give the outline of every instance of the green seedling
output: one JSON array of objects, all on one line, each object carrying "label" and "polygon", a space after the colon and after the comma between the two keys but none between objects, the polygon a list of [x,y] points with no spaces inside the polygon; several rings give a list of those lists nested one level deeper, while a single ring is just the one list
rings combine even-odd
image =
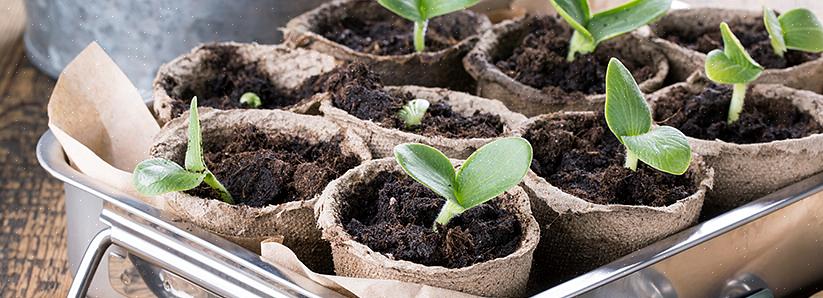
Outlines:
[{"label": "green seedling", "polygon": [[191,190],[204,182],[218,192],[222,200],[229,204],[234,204],[232,197],[226,189],[206,167],[203,157],[202,141],[198,110],[197,109],[197,98],[193,97],[190,107],[188,134],[188,142],[185,160],[185,169],[171,160],[160,158],[147,159],[138,164],[133,173],[132,181],[137,191],[144,195],[153,196],[171,192]]},{"label": "green seedling", "polygon": [[450,161],[442,152],[430,146],[414,143],[408,143],[399,145],[394,148],[394,156],[399,164],[408,175],[446,200],[435,221],[434,228],[439,224],[445,226],[453,218],[469,209],[482,204],[498,196],[520,182],[527,172],[530,166],[532,158],[532,148],[527,140],[517,137],[510,137],[496,140],[483,146],[472,154],[456,172]]},{"label": "green seedling", "polygon": [[425,48],[425,36],[428,25],[428,21],[432,18],[470,7],[478,3],[481,0],[377,0],[379,4],[401,17],[414,22],[414,44],[416,52],[422,52]]},{"label": "green seedling", "polygon": [[771,44],[776,55],[783,57],[785,52],[789,49],[815,53],[823,52],[823,27],[817,17],[810,10],[801,8],[787,11],[778,17],[773,10],[763,6],[763,17],[764,23],[769,35]]},{"label": "green seedling", "polygon": [[425,114],[430,105],[429,101],[422,99],[415,99],[410,101],[399,110],[398,115],[404,122],[406,128],[409,128],[420,125]]},{"label": "green seedling", "polygon": [[724,50],[715,49],[708,53],[705,64],[705,72],[708,78],[713,81],[720,84],[733,84],[733,93],[728,113],[728,123],[733,123],[739,119],[739,115],[743,108],[744,100],[748,84],[758,78],[764,68],[754,60],[750,56],[737,38],[731,31],[727,23],[723,22],[720,26],[721,33],[724,45]]},{"label": "green seedling", "polygon": [[257,108],[261,106],[262,105],[262,101],[260,97],[255,93],[251,92],[247,92],[243,94],[242,94],[240,98],[240,103],[244,105],[248,106],[252,108]]},{"label": "green seedling", "polygon": [[619,60],[612,58],[609,63],[606,76],[606,92],[605,115],[606,121],[609,128],[626,149],[625,166],[635,172],[639,160],[660,171],[676,175],[682,175],[688,168],[692,160],[691,150],[686,136],[677,129],[667,126],[654,126],[649,106],[630,72]]},{"label": "green seedling", "polygon": [[613,38],[636,29],[654,21],[665,15],[671,6],[672,0],[634,0],[614,8],[591,15],[587,0],[550,0],[552,5],[574,30],[569,45],[567,60],[573,62],[577,53],[585,54],[593,52],[599,43],[608,39]]}]

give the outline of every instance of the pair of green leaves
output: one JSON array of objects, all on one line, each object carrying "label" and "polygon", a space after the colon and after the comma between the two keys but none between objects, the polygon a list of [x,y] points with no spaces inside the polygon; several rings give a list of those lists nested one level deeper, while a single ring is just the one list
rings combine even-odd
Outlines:
[{"label": "pair of green leaves", "polygon": [[483,146],[472,154],[462,165],[457,172],[448,158],[441,152],[435,148],[423,144],[409,143],[399,145],[394,148],[395,159],[408,175],[437,194],[446,199],[446,203],[435,222],[445,226],[451,218],[469,209],[484,203],[498,196],[520,182],[527,172],[530,166],[532,158],[532,147],[527,140],[517,137],[510,137],[496,140]]},{"label": "pair of green leaves", "polygon": [[610,129],[627,150],[627,167],[636,170],[636,158],[654,168],[667,173],[678,175],[683,174],[688,168],[692,158],[691,149],[684,134],[675,128],[667,126],[653,126],[653,122],[650,109],[632,75],[619,60],[612,58],[609,63],[606,76],[606,92],[605,115],[607,123]]},{"label": "pair of green leaves", "polygon": [[193,97],[190,107],[188,134],[188,141],[184,168],[172,161],[161,158],[154,158],[143,161],[137,165],[133,173],[132,181],[137,191],[144,195],[153,196],[171,192],[190,190],[204,182],[219,192],[222,200],[232,205],[234,202],[230,194],[225,188],[207,168],[203,158],[202,139],[196,97]]},{"label": "pair of green leaves", "polygon": [[794,9],[786,12],[777,17],[776,13],[771,9],[763,6],[763,20],[770,37],[770,41],[774,51],[778,56],[782,57],[787,50],[790,49],[808,52],[819,52],[823,51],[823,27],[813,12],[807,9]]},{"label": "pair of green leaves", "polygon": [[739,40],[731,31],[727,23],[723,22],[720,26],[721,34],[724,45],[724,50],[714,49],[707,56],[704,68],[706,74],[709,79],[717,83],[724,84],[733,84],[734,86],[732,97],[728,113],[728,123],[732,123],[738,119],[743,107],[747,84],[757,79],[763,71],[763,67],[756,62],[746,51]]},{"label": "pair of green leaves", "polygon": [[591,15],[587,0],[550,0],[555,9],[569,24],[575,31],[570,42],[570,46],[567,60],[573,61],[577,53],[588,53],[594,51],[597,45],[601,42],[631,31],[654,21],[663,16],[670,8],[672,0],[634,0],[614,8]]},{"label": "pair of green leaves", "polygon": [[408,128],[420,125],[425,114],[430,105],[430,102],[424,99],[415,99],[408,102],[398,111],[398,115],[404,122],[406,128]]},{"label": "pair of green leaves", "polygon": [[414,30],[414,41],[416,52],[422,52],[425,47],[425,33],[427,28],[428,20],[432,18],[470,7],[478,3],[481,0],[378,0],[377,2],[385,8],[402,17],[415,23]]}]

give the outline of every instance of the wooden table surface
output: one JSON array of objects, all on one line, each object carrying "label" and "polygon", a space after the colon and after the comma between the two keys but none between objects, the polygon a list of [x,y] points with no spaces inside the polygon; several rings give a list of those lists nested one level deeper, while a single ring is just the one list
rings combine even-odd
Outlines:
[{"label": "wooden table surface", "polygon": [[35,155],[35,145],[40,135],[47,130],[46,104],[55,81],[36,69],[26,58],[22,38],[25,21],[22,0],[1,0],[0,5],[0,297],[58,297],[66,295],[71,279],[67,262],[66,221],[62,184],[48,175],[38,164]]}]

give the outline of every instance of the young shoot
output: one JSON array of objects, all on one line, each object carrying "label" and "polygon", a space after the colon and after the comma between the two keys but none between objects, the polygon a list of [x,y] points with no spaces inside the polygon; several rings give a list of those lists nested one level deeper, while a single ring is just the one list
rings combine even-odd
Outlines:
[{"label": "young shoot", "polygon": [[731,31],[727,23],[723,22],[720,26],[721,33],[724,45],[724,50],[715,49],[708,54],[705,64],[705,72],[708,78],[713,81],[720,84],[733,84],[733,92],[727,119],[728,123],[733,123],[739,119],[739,115],[743,108],[744,99],[748,84],[758,78],[763,71],[763,67],[753,60],[737,38]]},{"label": "young shoot", "polygon": [[133,173],[132,181],[137,191],[144,195],[153,196],[176,191],[184,191],[192,189],[204,182],[218,192],[222,200],[229,204],[234,204],[232,197],[226,189],[207,168],[203,158],[202,141],[197,103],[198,98],[194,97],[191,102],[189,118],[188,137],[188,142],[185,160],[185,169],[171,160],[160,158],[147,159],[138,164]]},{"label": "young shoot", "polygon": [[430,146],[414,143],[408,143],[399,145],[394,148],[395,159],[408,175],[446,200],[435,221],[434,230],[439,225],[446,226],[451,219],[467,210],[484,203],[498,196],[519,183],[528,171],[532,158],[532,147],[527,140],[517,137],[510,137],[496,140],[483,146],[472,154],[456,172],[450,161],[442,152]]},{"label": "young shoot", "polygon": [[401,17],[414,22],[414,44],[416,52],[422,52],[425,48],[425,36],[428,25],[428,21],[432,18],[470,7],[478,3],[481,0],[377,0],[379,4]]},{"label": "young shoot", "polygon": [[691,149],[685,135],[677,129],[667,126],[654,126],[650,109],[633,77],[626,67],[618,59],[612,58],[609,63],[606,76],[606,93],[605,116],[608,127],[625,147],[626,151],[625,166],[635,172],[639,160],[660,171],[676,175],[682,175],[687,170],[692,158]]},{"label": "young shoot", "polygon": [[406,128],[409,128],[420,125],[425,114],[430,105],[429,101],[422,99],[415,99],[410,101],[399,110],[398,115],[404,122]]},{"label": "young shoot", "polygon": [[567,60],[573,62],[577,53],[585,54],[593,52],[599,43],[606,40],[634,30],[660,18],[669,10],[672,0],[633,0],[608,10],[591,15],[587,0],[550,0],[551,4],[574,30],[569,45]]},{"label": "young shoot", "polygon": [[815,53],[823,52],[823,27],[814,13],[807,9],[800,8],[787,11],[778,17],[772,9],[763,6],[763,17],[764,23],[769,35],[771,44],[776,55],[783,57],[785,52],[789,49]]},{"label": "young shoot", "polygon": [[247,92],[243,94],[242,94],[239,101],[243,105],[245,105],[252,108],[257,108],[261,106],[262,105],[262,101],[260,97],[255,93],[251,92]]}]

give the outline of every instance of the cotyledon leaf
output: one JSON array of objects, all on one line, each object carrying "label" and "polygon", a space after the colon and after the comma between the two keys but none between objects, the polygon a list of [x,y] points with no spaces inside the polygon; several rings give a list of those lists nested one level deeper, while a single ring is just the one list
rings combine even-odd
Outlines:
[{"label": "cotyledon leaf", "polygon": [[657,126],[647,133],[635,136],[624,136],[623,139],[626,148],[635,154],[641,161],[658,170],[671,174],[680,175],[684,173],[688,168],[692,158],[691,151],[688,141],[685,135],[677,129],[667,126]]}]

